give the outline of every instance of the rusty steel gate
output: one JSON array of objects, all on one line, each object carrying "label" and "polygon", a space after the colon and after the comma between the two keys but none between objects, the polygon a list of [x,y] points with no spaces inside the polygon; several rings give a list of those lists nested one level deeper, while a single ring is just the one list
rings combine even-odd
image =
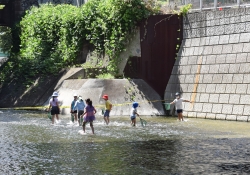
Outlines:
[{"label": "rusty steel gate", "polygon": [[167,15],[157,15],[149,17],[149,18],[141,23],[140,28],[141,50],[141,57],[133,57],[129,59],[130,64],[127,64],[124,71],[124,75],[133,78],[138,78],[142,79],[148,83],[163,99],[164,95],[164,92],[171,74],[174,63],[177,55],[175,54],[178,52],[178,48],[181,44],[182,38],[182,17],[175,15],[169,14]]}]

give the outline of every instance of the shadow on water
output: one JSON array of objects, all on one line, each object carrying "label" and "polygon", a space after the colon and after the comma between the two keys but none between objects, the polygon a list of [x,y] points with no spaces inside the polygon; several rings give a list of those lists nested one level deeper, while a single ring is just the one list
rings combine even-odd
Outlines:
[{"label": "shadow on water", "polygon": [[[38,161],[33,160],[32,166],[36,172],[54,172],[64,174],[69,174],[73,172],[79,174],[84,172],[88,174],[150,174],[172,172],[175,168],[174,160],[166,164],[167,159],[171,159],[171,157],[174,153],[165,146],[169,143],[173,144],[173,141],[149,141],[147,142],[121,142],[91,143],[76,143],[60,145],[62,144],[39,144],[35,149],[39,150],[35,156]],[[40,166],[41,162],[44,162],[42,167]]]},{"label": "shadow on water", "polygon": [[233,173],[241,173],[239,174],[245,173],[250,174],[250,163],[248,162],[244,163],[224,163],[218,166],[223,172],[228,172],[228,174]]},{"label": "shadow on water", "polygon": [[[105,126],[101,117],[97,118],[94,124],[96,132],[95,135],[90,134],[90,129],[87,125],[87,135],[81,135],[77,132],[82,128],[76,125],[68,125],[69,116],[62,116],[61,121],[58,125],[52,126],[44,114],[25,112],[14,112],[13,111],[0,114],[0,173],[5,174],[114,174],[223,174],[249,174],[250,136],[246,134],[249,123],[228,123],[224,121],[217,121],[194,119],[190,119],[186,122],[177,122],[175,118],[153,117],[144,117],[148,122],[148,126],[144,127],[138,126],[132,128],[129,124],[129,118],[119,117],[112,117],[110,126]],[[231,128],[231,124],[235,128],[239,128],[243,129],[239,133]]]}]

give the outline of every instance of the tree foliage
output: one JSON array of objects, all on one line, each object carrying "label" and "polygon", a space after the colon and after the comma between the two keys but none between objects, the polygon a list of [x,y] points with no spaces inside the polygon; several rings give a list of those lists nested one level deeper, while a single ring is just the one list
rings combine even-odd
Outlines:
[{"label": "tree foliage", "polygon": [[[94,46],[96,52],[101,54],[105,53],[111,60],[107,68],[109,72],[115,74],[117,71],[117,65],[119,61],[118,57],[120,52],[125,49],[125,45],[131,32],[135,27],[138,22],[157,11],[154,4],[154,0],[149,0],[145,2],[142,0],[89,0],[87,3],[80,7],[66,4],[57,5],[49,4],[44,4],[39,7],[33,7],[27,11],[20,23],[20,38],[21,42],[20,47],[20,53],[15,56],[16,61],[12,62],[13,66],[17,68],[17,72],[24,72],[26,77],[33,76],[37,74],[44,74],[57,72],[64,67],[75,64],[77,55],[82,48],[84,42],[88,42]],[[28,66],[29,71],[26,70]]]},{"label": "tree foliage", "polygon": [[11,28],[4,26],[0,26],[0,47],[2,52],[7,54],[11,52],[12,44],[12,39]]}]

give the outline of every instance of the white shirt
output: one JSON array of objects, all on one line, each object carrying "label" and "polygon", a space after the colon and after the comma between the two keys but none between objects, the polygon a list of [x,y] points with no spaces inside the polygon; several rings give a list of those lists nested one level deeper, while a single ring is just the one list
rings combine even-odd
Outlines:
[{"label": "white shirt", "polygon": [[182,102],[184,101],[183,98],[178,98],[180,99],[176,99],[172,102],[175,103],[176,110],[180,109],[184,109],[183,108]]},{"label": "white shirt", "polygon": [[137,112],[136,108],[132,108],[131,111],[131,116],[135,116],[135,112],[136,114]]}]

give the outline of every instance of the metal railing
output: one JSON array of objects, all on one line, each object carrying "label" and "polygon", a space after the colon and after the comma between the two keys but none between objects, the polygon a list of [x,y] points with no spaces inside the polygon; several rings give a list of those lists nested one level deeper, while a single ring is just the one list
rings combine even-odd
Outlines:
[{"label": "metal railing", "polygon": [[240,7],[250,7],[250,0],[169,0],[169,8],[173,9],[177,9],[184,5],[188,4],[192,4],[192,11],[203,10],[207,10],[216,9],[221,10],[225,8]]}]

